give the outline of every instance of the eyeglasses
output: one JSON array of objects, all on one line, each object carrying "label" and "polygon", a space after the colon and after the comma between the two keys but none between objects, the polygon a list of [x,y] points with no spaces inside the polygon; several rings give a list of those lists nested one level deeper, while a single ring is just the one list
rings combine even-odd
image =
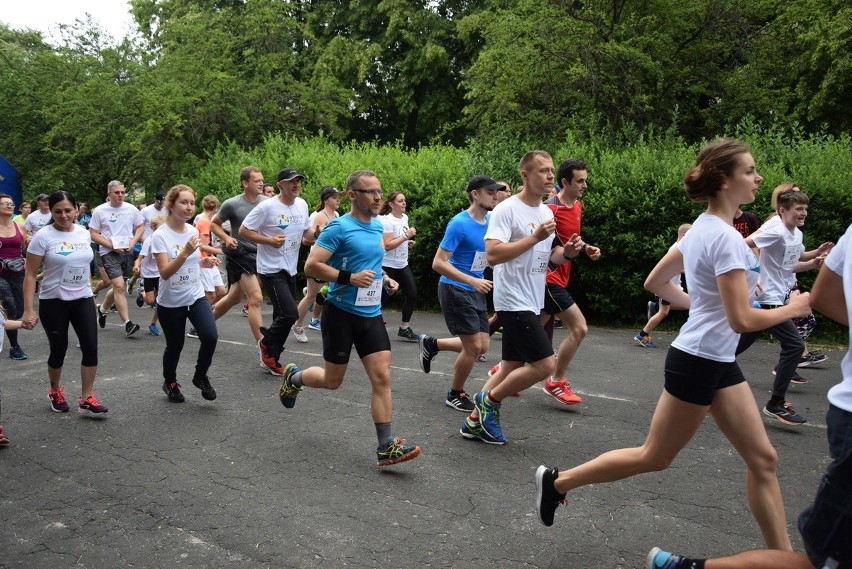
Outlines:
[{"label": "eyeglasses", "polygon": [[0,206],[7,207],[14,207],[14,203],[12,202],[2,202],[1,204],[0,202]]},{"label": "eyeglasses", "polygon": [[364,194],[371,194],[374,196],[381,198],[383,195],[383,189],[362,189],[352,188],[353,191]]}]

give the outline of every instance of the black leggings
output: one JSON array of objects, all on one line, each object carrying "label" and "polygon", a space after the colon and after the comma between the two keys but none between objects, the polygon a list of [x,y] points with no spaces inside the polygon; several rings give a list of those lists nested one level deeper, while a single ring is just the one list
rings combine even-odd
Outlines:
[{"label": "black leggings", "polygon": [[[410,322],[412,316],[417,303],[417,291],[416,284],[413,273],[409,265],[400,269],[385,267],[382,268],[388,276],[399,283],[399,288],[403,293],[405,297],[402,310],[401,322]],[[390,297],[385,291],[383,286],[382,293],[382,306],[387,306]]]},{"label": "black leggings", "polygon": [[[4,275],[0,276],[0,300],[6,313],[6,320],[19,320],[23,313],[23,291],[24,271],[18,272],[5,271]],[[6,333],[10,343],[10,347],[14,347],[18,346],[18,330],[7,330]]]},{"label": "black leggings", "polygon": [[177,380],[177,368],[185,341],[186,325],[187,318],[197,332],[200,342],[195,371],[195,377],[201,377],[206,375],[211,365],[218,339],[218,333],[210,304],[205,297],[200,297],[192,305],[170,308],[157,304],[157,313],[166,341],[166,345],[163,355],[163,376],[168,384]]},{"label": "black leggings", "polygon": [[48,367],[54,369],[62,369],[68,346],[68,329],[70,323],[79,339],[82,356],[81,365],[85,367],[93,367],[98,365],[97,326],[93,296],[74,300],[50,299],[40,299],[39,304],[39,317],[48,339],[50,352],[48,359]]}]

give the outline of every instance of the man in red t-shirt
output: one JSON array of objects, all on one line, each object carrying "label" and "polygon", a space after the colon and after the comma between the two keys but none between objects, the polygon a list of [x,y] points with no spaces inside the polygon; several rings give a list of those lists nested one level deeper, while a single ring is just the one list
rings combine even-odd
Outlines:
[{"label": "man in red t-shirt", "polygon": [[[567,262],[560,265],[549,265],[547,270],[545,300],[541,320],[552,340],[554,316],[558,316],[566,327],[567,335],[558,347],[556,364],[553,376],[547,379],[543,388],[545,392],[566,405],[582,403],[582,398],[572,391],[566,376],[567,368],[588,331],[584,316],[566,288],[569,282],[572,263]],[[587,188],[587,166],[580,160],[570,159],[562,162],[557,170],[558,193],[544,203],[553,211],[556,223],[554,245],[571,244],[578,253],[584,253],[593,261],[600,258],[601,252],[599,248],[586,244],[581,237],[582,204],[579,200]]]}]

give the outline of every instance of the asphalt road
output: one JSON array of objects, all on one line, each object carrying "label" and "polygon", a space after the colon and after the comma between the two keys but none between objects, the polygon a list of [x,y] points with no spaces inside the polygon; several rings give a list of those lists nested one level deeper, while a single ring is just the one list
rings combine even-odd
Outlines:
[{"label": "asphalt road", "polygon": [[[210,375],[219,399],[208,403],[191,384],[196,340],[188,339],[179,371],[187,402],[170,404],[160,388],[163,338],[149,336],[144,325],[138,336],[126,338],[115,314],[99,334],[101,362],[95,392],[110,410],[104,421],[51,412],[46,397],[46,340],[40,327],[21,336],[29,361],[0,360],[3,424],[12,444],[0,452],[0,568],[318,567],[642,567],[647,551],[655,545],[698,556],[713,556],[762,546],[759,530],[748,510],[742,461],[710,419],[667,471],[573,491],[570,506],[559,508],[553,528],[542,527],[535,515],[533,473],[540,463],[568,468],[613,448],[641,444],[662,385],[662,363],[673,334],[655,334],[658,351],[637,346],[630,331],[592,328],[568,373],[576,390],[585,402],[568,409],[535,388],[505,403],[501,419],[510,443],[500,448],[464,439],[457,433],[464,415],[443,405],[454,355],[440,353],[429,376],[419,371],[416,344],[395,340],[398,313],[387,314],[393,345],[394,433],[423,446],[420,458],[384,470],[375,466],[375,434],[369,412],[369,384],[356,356],[342,387],[336,391],[305,390],[292,410],[277,401],[278,381],[260,368],[245,318],[236,310],[219,320],[220,340]],[[811,499],[828,459],[825,428],[826,392],[839,378],[839,351],[820,369],[800,370],[812,383],[791,388],[789,398],[810,422],[799,429],[765,423],[780,456],[779,472],[793,544],[802,547],[794,521]],[[761,406],[770,389],[778,345],[759,341],[740,360]],[[305,366],[320,364],[321,340],[315,331],[305,345],[291,337],[282,360]],[[499,359],[501,340],[496,335],[487,362],[477,364],[467,386],[472,394],[483,384],[489,367]],[[441,315],[416,313],[413,324],[417,333],[446,334]],[[79,394],[76,352],[70,348],[64,383],[69,397]],[[151,311],[131,306],[133,320],[147,324]]]}]

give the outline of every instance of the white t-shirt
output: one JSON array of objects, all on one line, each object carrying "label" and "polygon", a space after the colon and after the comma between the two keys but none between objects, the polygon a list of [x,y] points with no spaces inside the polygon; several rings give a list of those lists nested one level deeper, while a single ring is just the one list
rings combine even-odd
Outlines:
[{"label": "white t-shirt", "polygon": [[[825,267],[842,277],[844,295],[846,302],[847,316],[852,323],[852,224],[850,226],[831,251],[825,261]],[[842,382],[829,389],[828,396],[830,403],[848,412],[852,412],[852,332],[851,330],[849,348],[841,364],[843,378]]]},{"label": "white t-shirt", "polygon": [[92,212],[92,216],[89,227],[99,232],[104,237],[112,242],[113,248],[100,247],[100,256],[105,255],[115,249],[127,249],[134,234],[134,228],[143,225],[143,218],[138,208],[126,202],[116,209],[108,202],[96,207]]},{"label": "white t-shirt", "polygon": [[28,234],[32,236],[48,224],[51,219],[52,215],[49,211],[46,213],[41,213],[40,210],[36,210],[28,215],[25,221],[24,226]]},{"label": "white t-shirt", "polygon": [[50,299],[73,300],[92,297],[93,293],[90,284],[90,264],[94,256],[91,246],[91,238],[88,230],[81,226],[75,224],[70,232],[58,231],[53,225],[49,225],[36,233],[29,245],[27,252],[43,257],[43,279],[39,289],[39,299]]},{"label": "white t-shirt", "polygon": [[784,304],[789,281],[795,266],[804,251],[802,232],[797,227],[790,230],[786,227],[779,216],[775,216],[762,225],[759,231],[749,236],[760,250],[761,264],[760,284],[762,291],[757,300],[763,304],[780,306]]},{"label": "white t-shirt", "polygon": [[257,244],[257,274],[273,274],[283,270],[292,276],[296,276],[299,251],[303,233],[310,225],[307,203],[301,198],[297,197],[292,205],[283,204],[279,198],[275,197],[261,202],[243,220],[242,226],[265,237],[273,237],[285,234],[286,241],[278,248],[261,243]]},{"label": "white t-shirt", "polygon": [[[382,225],[384,234],[391,234],[392,238],[397,238],[405,234],[409,228],[409,219],[406,213],[402,217],[398,218],[391,214],[377,216]],[[401,269],[408,265],[409,249],[409,245],[408,241],[404,241],[396,248],[386,252],[381,266],[392,268]]]},{"label": "white t-shirt", "polygon": [[[517,257],[505,263],[498,264],[493,268],[494,278],[494,306],[497,311],[530,311],[538,315],[544,306],[546,270],[550,256],[552,239],[547,238]],[[516,194],[498,204],[492,212],[485,240],[493,239],[505,243],[515,242],[533,234],[538,226],[554,217],[552,210],[544,204],[531,207],[522,202]]]},{"label": "white t-shirt", "polygon": [[142,209],[140,212],[143,220],[144,229],[143,236],[143,241],[147,240],[153,232],[151,224],[152,219],[159,216],[164,218],[169,214],[165,206],[158,210],[155,204],[151,204]]},{"label": "white t-shirt", "polygon": [[[196,300],[205,296],[200,279],[200,249],[196,249],[184,262],[180,269],[168,279],[160,278],[157,300],[157,304],[169,308],[188,306],[192,305]],[[198,231],[190,225],[184,224],[185,231],[177,232],[164,224],[153,233],[151,239],[151,250],[152,254],[167,253],[170,261],[174,259],[181,253],[186,242],[194,235],[198,235]]]},{"label": "white t-shirt", "polygon": [[154,256],[151,251],[152,239],[148,239],[143,242],[140,252],[142,259],[140,263],[140,276],[143,278],[159,278],[159,270]]},{"label": "white t-shirt", "polygon": [[734,362],[739,335],[730,326],[718,288],[717,277],[737,269],[744,269],[750,291],[754,290],[759,280],[760,264],[737,230],[717,216],[703,213],[697,219],[682,240],[676,244],[683,256],[686,279],[689,286],[690,308],[687,321],[672,344],[676,348],[692,355],[720,362]]}]

